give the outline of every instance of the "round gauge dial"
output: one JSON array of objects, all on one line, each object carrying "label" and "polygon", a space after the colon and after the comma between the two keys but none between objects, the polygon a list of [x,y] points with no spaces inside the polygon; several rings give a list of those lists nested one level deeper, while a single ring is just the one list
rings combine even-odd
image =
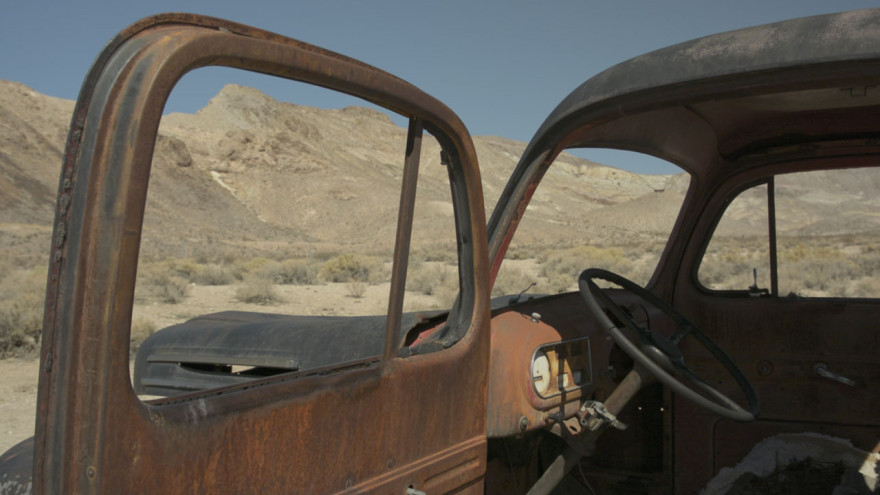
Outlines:
[{"label": "round gauge dial", "polygon": [[539,395],[543,395],[547,393],[550,387],[551,381],[551,374],[549,358],[543,351],[539,351],[534,354],[531,369],[531,374],[535,390]]}]

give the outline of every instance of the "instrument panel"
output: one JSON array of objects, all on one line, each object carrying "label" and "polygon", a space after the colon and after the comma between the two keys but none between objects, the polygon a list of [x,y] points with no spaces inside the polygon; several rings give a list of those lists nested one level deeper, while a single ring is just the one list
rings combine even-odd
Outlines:
[{"label": "instrument panel", "polygon": [[543,399],[549,399],[559,395],[576,391],[592,384],[592,372],[589,336],[542,345],[533,352],[531,363],[531,372],[532,384],[537,395]]},{"label": "instrument panel", "polygon": [[491,329],[491,348],[487,420],[487,436],[502,437],[551,426],[561,420],[574,416],[583,401],[594,398],[600,380],[595,371],[608,364],[596,363],[596,356],[606,356],[612,343],[602,337],[577,293],[570,293],[544,297],[493,315]]}]

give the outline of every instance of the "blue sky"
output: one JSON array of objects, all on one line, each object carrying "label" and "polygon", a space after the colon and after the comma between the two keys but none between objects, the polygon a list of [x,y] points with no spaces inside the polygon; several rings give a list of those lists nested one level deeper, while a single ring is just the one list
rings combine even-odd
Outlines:
[{"label": "blue sky", "polygon": [[[692,0],[580,0],[442,1],[396,0],[251,1],[193,0],[139,2],[83,0],[72,1],[2,0],[4,13],[0,21],[0,78],[21,82],[45,94],[74,100],[90,63],[113,34],[138,19],[158,12],[185,11],[220,17],[266,29],[357,58],[406,79],[449,105],[463,120],[473,135],[497,135],[526,142],[557,103],[585,79],[616,63],[645,52],[708,34],[795,17],[879,6],[879,0],[748,0],[726,1]],[[201,107],[227,82],[249,83],[249,78],[234,79],[226,70],[205,70],[186,76],[168,102],[172,110],[192,112]],[[286,82],[259,82],[260,88],[279,99],[327,107],[345,106],[353,102],[308,94],[304,97]],[[670,170],[636,160],[587,154],[610,164],[642,172],[663,173]]]}]

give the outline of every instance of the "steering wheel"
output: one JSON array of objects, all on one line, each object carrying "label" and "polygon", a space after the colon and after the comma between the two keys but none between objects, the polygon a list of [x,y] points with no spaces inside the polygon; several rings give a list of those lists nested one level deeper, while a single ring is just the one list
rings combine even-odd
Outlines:
[{"label": "steering wheel", "polygon": [[[753,386],[724,351],[676,310],[645,289],[621,276],[602,269],[592,268],[584,271],[579,278],[579,290],[587,305],[600,324],[611,336],[619,347],[635,361],[652,374],[662,383],[689,400],[724,417],[739,421],[753,421],[761,409]],[[728,372],[738,383],[748,402],[748,411],[720,392],[685,364],[684,357],[677,345],[691,334]],[[677,325],[677,331],[671,336],[641,326],[622,308],[618,305],[595,283],[596,279],[607,281],[622,287],[643,301],[658,309]],[[677,379],[674,374],[686,378],[690,386]],[[625,329],[634,337],[626,337]]]}]

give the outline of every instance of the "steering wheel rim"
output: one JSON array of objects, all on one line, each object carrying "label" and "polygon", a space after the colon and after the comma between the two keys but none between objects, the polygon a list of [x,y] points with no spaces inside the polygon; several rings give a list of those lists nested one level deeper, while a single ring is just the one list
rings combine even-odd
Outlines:
[{"label": "steering wheel rim", "polygon": [[[675,309],[642,287],[617,274],[603,269],[591,268],[581,273],[578,282],[581,296],[602,327],[609,333],[619,347],[666,386],[692,402],[726,418],[744,422],[754,420],[760,411],[759,401],[752,385],[726,353]],[[748,411],[716,389],[685,364],[683,355],[678,350],[678,343],[691,334],[728,372],[736,381],[745,395],[748,405]],[[621,287],[661,311],[678,325],[678,330],[671,338],[652,330],[641,327],[595,283],[595,279],[605,280]],[[643,348],[638,347],[609,316],[606,310],[637,336]],[[690,387],[674,377],[671,371],[686,377],[694,386]],[[694,387],[711,396],[713,400],[696,391]],[[646,349],[653,357],[645,353]]]}]

